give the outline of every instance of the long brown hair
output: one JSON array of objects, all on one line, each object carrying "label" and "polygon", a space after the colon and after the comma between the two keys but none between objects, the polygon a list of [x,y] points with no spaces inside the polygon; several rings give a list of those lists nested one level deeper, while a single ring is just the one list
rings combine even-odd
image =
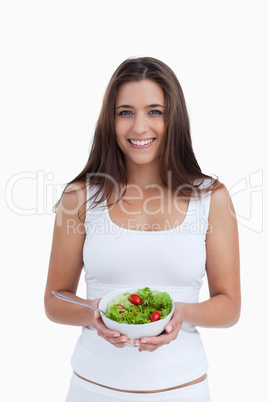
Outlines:
[{"label": "long brown hair", "polygon": [[[123,83],[130,82],[136,82],[146,79],[152,80],[161,86],[164,93],[165,103],[165,136],[160,158],[160,177],[165,188],[168,186],[168,173],[171,177],[170,183],[172,192],[180,188],[180,196],[191,197],[194,187],[197,193],[214,189],[221,184],[218,180],[202,173],[193,151],[190,130],[190,123],[182,88],[174,72],[163,62],[152,57],[128,58],[120,64],[112,76],[106,90],[96,127],[89,157],[84,169],[71,181],[67,183],[62,193],[64,193],[69,185],[78,182],[82,182],[86,185],[99,186],[99,190],[95,194],[95,201],[101,192],[101,197],[95,202],[95,206],[109,198],[117,185],[121,185],[124,190],[117,202],[125,195],[127,183],[127,174],[124,159],[124,155],[117,144],[115,129],[115,107],[118,90]],[[212,184],[204,190],[198,188],[204,179],[210,179]],[[195,179],[200,179],[198,184],[194,185]],[[54,207],[54,210],[59,204],[60,199]]]}]

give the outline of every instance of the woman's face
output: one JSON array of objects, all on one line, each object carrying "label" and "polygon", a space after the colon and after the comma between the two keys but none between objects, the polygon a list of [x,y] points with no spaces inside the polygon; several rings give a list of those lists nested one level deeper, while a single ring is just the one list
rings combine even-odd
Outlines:
[{"label": "woman's face", "polygon": [[152,80],[145,79],[138,82],[129,82],[122,84],[119,88],[116,100],[115,119],[115,128],[117,144],[124,154],[127,163],[132,162],[138,164],[147,164],[159,158],[165,132],[164,106],[164,93],[161,87]]}]

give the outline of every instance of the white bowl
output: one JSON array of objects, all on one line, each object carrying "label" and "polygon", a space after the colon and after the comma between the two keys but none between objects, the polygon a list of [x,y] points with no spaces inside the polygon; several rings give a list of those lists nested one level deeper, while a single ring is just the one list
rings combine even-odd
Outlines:
[{"label": "white bowl", "polygon": [[[107,328],[112,330],[119,331],[122,335],[126,335],[131,341],[145,337],[157,336],[163,332],[165,327],[170,320],[173,314],[174,308],[174,301],[173,304],[172,309],[169,315],[164,318],[154,322],[143,324],[132,324],[120,323],[110,319],[101,313],[102,319]],[[135,293],[141,288],[128,288],[114,291],[109,293],[102,298],[99,304],[100,309],[106,312],[108,304],[116,299],[117,296],[122,295],[127,292]]]}]

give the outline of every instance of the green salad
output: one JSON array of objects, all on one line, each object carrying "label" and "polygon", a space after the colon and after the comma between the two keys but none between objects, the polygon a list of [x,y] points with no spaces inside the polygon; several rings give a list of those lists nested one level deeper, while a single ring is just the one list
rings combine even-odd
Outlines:
[{"label": "green salad", "polygon": [[143,324],[157,321],[166,317],[172,311],[172,300],[168,293],[150,289],[149,286],[138,290],[134,295],[128,292],[119,296],[112,302],[108,304],[105,316],[120,323],[137,324]]}]

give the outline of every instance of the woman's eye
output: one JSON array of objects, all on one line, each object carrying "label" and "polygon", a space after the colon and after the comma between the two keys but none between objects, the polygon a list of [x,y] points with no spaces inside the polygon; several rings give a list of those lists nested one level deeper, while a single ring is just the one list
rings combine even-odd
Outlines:
[{"label": "woman's eye", "polygon": [[154,115],[162,114],[162,112],[158,110],[151,110],[150,113]]},{"label": "woman's eye", "polygon": [[118,114],[120,115],[127,116],[131,114],[132,114],[132,112],[127,110],[123,110],[125,111],[122,111]]}]

